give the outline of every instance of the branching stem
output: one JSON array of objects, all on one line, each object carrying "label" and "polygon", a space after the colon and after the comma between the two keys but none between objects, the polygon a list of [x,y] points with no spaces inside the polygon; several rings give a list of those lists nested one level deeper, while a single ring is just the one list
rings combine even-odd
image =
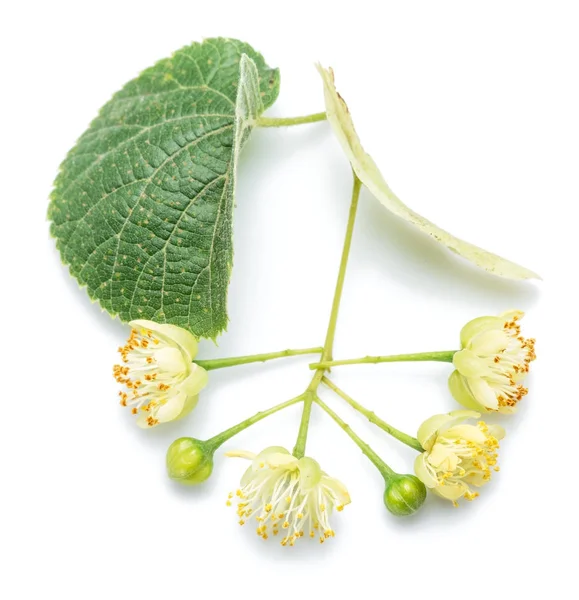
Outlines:
[{"label": "branching stem", "polygon": [[[335,332],[346,272],[356,217],[360,192],[362,184],[358,177],[353,173],[354,178],[351,201],[343,248],[327,331],[320,362],[331,361]],[[320,368],[316,372],[306,392],[301,422],[296,443],[293,453],[299,459],[304,456],[312,404],[317,398],[316,392],[324,374],[325,368]]]}]

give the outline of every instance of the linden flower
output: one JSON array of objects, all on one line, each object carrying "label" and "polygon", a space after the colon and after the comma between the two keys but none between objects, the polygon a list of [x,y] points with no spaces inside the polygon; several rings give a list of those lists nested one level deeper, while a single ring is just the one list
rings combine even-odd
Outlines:
[{"label": "linden flower", "polygon": [[458,507],[458,500],[463,497],[469,501],[479,496],[478,492],[472,490],[470,486],[481,487],[491,479],[492,470],[499,471],[497,466],[499,442],[505,435],[504,429],[496,425],[488,425],[480,420],[476,425],[465,423],[468,419],[478,419],[481,415],[475,411],[459,410],[446,414],[436,415],[426,420],[419,428],[417,438],[425,451],[415,459],[415,473],[425,486],[440,496],[451,501]]},{"label": "linden flower", "polygon": [[[350,503],[350,497],[346,488],[341,482],[328,476],[314,459],[306,457],[298,459],[293,456],[283,447],[269,447],[257,455],[243,451],[228,452],[227,455],[251,459],[252,463],[241,479],[241,487],[237,491],[237,510],[240,526],[253,516],[257,522],[257,534],[265,540],[271,534],[275,536],[282,533],[281,545],[293,546],[295,541],[307,533],[312,538],[318,538],[320,543],[335,535],[330,525],[329,520],[333,510],[342,511],[345,505]],[[231,505],[234,494],[230,492],[227,506]]]},{"label": "linden flower", "polygon": [[513,413],[517,404],[529,391],[521,382],[529,370],[529,365],[536,357],[534,349],[535,339],[525,339],[521,334],[519,322],[525,313],[518,311],[508,311],[496,317],[480,317],[471,321],[464,326],[461,332],[461,350],[454,354],[453,363],[456,369],[449,378],[450,391],[456,400],[467,408],[482,412],[495,411],[502,413]]},{"label": "linden flower", "polygon": [[133,414],[138,415],[137,424],[144,428],[178,419],[189,413],[197,405],[199,391],[207,384],[208,377],[206,370],[192,362],[197,353],[197,341],[191,333],[177,326],[145,320],[135,320],[130,323],[132,330],[126,344],[118,349],[121,356],[121,364],[114,365],[113,371],[116,381],[126,386],[127,390],[119,392],[121,406],[130,406]]}]

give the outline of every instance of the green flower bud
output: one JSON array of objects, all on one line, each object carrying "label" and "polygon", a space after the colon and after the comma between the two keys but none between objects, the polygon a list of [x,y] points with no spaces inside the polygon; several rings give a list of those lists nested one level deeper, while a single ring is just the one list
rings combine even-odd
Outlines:
[{"label": "green flower bud", "polygon": [[387,481],[384,496],[384,502],[388,510],[393,514],[399,516],[403,516],[412,514],[420,508],[425,500],[427,494],[425,485],[419,479],[413,475],[395,475]]},{"label": "green flower bud", "polygon": [[193,485],[201,483],[208,479],[212,472],[213,466],[213,451],[207,447],[205,442],[189,437],[183,437],[174,441],[168,449],[166,457],[166,464],[168,476],[173,480],[188,485]]}]

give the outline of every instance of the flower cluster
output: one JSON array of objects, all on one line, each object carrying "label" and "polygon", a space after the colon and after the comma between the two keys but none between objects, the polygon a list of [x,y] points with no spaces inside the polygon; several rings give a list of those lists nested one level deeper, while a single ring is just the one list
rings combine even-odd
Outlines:
[{"label": "flower cluster", "polygon": [[[450,390],[455,399],[468,409],[432,416],[422,423],[415,439],[385,425],[384,429],[420,452],[414,463],[415,475],[401,475],[393,471],[376,455],[375,461],[385,478],[384,504],[390,512],[399,516],[411,515],[423,505],[427,489],[457,506],[460,500],[472,500],[479,495],[479,489],[490,481],[493,473],[499,470],[498,461],[499,442],[506,435],[503,428],[480,420],[481,412],[511,414],[528,391],[522,383],[535,356],[535,340],[522,337],[520,325],[523,312],[511,310],[496,317],[479,317],[466,324],[460,333],[461,350],[444,353],[455,368],[449,379]],[[227,506],[236,502],[240,526],[253,520],[258,535],[264,539],[278,536],[282,546],[292,546],[302,537],[317,539],[321,544],[335,535],[329,519],[351,502],[349,492],[340,481],[327,475],[313,458],[295,456],[283,447],[273,446],[255,454],[245,451],[226,452],[228,456],[241,457],[252,461],[241,479],[239,490],[228,495]],[[197,352],[197,340],[188,332],[176,326],[139,320],[131,322],[130,338],[119,350],[121,361],[114,368],[114,377],[125,388],[119,392],[121,405],[130,407],[140,427],[149,428],[181,418],[195,408],[199,393],[208,382],[207,370],[194,362]],[[169,478],[182,484],[196,485],[208,479],[213,472],[213,453],[225,440],[262,417],[258,415],[206,441],[189,438],[176,439],[167,452],[166,465]],[[271,414],[280,408],[301,399],[300,397],[266,411]],[[204,364],[208,369],[216,367],[206,360]],[[265,355],[255,355],[256,361]]]},{"label": "flower cluster", "polygon": [[[334,510],[342,511],[345,505],[350,504],[350,497],[346,488],[340,481],[328,476],[314,459],[305,457],[299,459],[293,456],[284,447],[269,447],[256,455],[245,451],[227,452],[227,456],[235,456],[250,459],[252,463],[242,478],[240,487],[235,494],[237,501],[237,511],[240,525],[244,525],[249,519],[254,518],[257,524],[256,533],[264,539],[282,534],[281,546],[293,546],[295,541],[307,534],[311,538],[318,538],[320,543],[336,535],[330,524],[330,518]],[[231,505],[234,494],[230,493],[226,504]]]}]

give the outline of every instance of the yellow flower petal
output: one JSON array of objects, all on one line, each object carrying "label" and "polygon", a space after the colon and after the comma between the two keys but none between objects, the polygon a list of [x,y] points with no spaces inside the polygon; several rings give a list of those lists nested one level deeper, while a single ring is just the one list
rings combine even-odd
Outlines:
[{"label": "yellow flower petal", "polygon": [[523,318],[525,314],[524,311],[523,311],[516,309],[512,309],[505,311],[498,316],[504,321],[512,321],[515,317],[518,321],[519,320]]},{"label": "yellow flower petal", "polygon": [[346,487],[343,483],[338,480],[327,475],[323,475],[321,479],[322,485],[328,488],[335,494],[338,504],[339,505],[344,506],[351,503],[351,499],[348,491]]},{"label": "yellow flower petal", "polygon": [[294,470],[298,468],[298,459],[290,454],[280,453],[271,453],[267,455],[265,460],[270,467],[275,469],[276,468],[282,467],[290,470]]},{"label": "yellow flower petal", "polygon": [[489,331],[495,329],[502,329],[504,323],[504,319],[494,316],[483,316],[470,320],[461,330],[460,335],[461,347],[464,348],[469,347],[471,341],[478,335],[486,331]]},{"label": "yellow flower petal", "polygon": [[199,395],[187,395],[186,399],[184,403],[181,411],[175,419],[176,420],[181,419],[189,414],[195,408],[197,404],[199,399]]},{"label": "yellow flower petal", "polygon": [[438,479],[433,475],[427,465],[426,457],[427,453],[420,453],[416,458],[414,464],[414,470],[416,475],[424,484],[428,488],[434,488],[439,485]]},{"label": "yellow flower petal", "polygon": [[160,407],[156,413],[155,417],[161,423],[169,422],[178,418],[182,412],[188,396],[182,392],[176,395],[171,397],[170,400]]},{"label": "yellow flower petal", "polygon": [[486,436],[479,428],[474,425],[468,424],[460,424],[449,429],[444,432],[444,437],[447,439],[462,439],[478,444],[482,444],[486,441]]},{"label": "yellow flower petal", "polygon": [[190,362],[196,357],[198,349],[198,344],[197,340],[189,331],[177,326],[169,324],[162,324],[158,326],[157,332],[176,343],[184,350],[188,357]]},{"label": "yellow flower petal", "polygon": [[298,460],[298,465],[300,473],[300,486],[305,490],[310,490],[319,483],[322,477],[322,472],[319,464],[313,459],[308,457],[304,457]]},{"label": "yellow flower petal", "polygon": [[439,414],[431,417],[422,423],[417,432],[417,439],[425,450],[430,450],[434,441],[434,439],[440,427],[453,420],[449,414]]},{"label": "yellow flower petal", "polygon": [[186,354],[191,362],[196,357],[198,345],[196,338],[188,331],[180,327],[174,325],[157,323],[149,320],[133,320],[128,324],[135,329],[144,329],[150,331],[179,346]]},{"label": "yellow flower petal", "polygon": [[449,485],[439,486],[433,489],[434,492],[443,498],[448,500],[455,501],[461,498],[469,489],[464,485],[458,484],[456,485]]},{"label": "yellow flower petal", "polygon": [[493,424],[494,425],[489,425],[489,434],[496,438],[497,440],[501,440],[502,439],[506,436],[506,432],[504,428],[503,427],[499,425]]},{"label": "yellow flower petal", "polygon": [[190,396],[199,394],[199,392],[208,384],[208,374],[206,370],[195,364],[191,364],[191,373],[181,384],[181,389]]},{"label": "yellow flower petal", "polygon": [[485,409],[490,410],[497,410],[499,405],[497,395],[493,389],[485,380],[478,378],[467,378],[466,383],[476,401]]},{"label": "yellow flower petal", "polygon": [[441,444],[435,444],[426,459],[428,463],[439,470],[448,471],[454,471],[458,464],[458,457],[448,447]]},{"label": "yellow flower petal", "polygon": [[286,448],[279,446],[271,446],[261,451],[255,458],[253,462],[253,469],[258,470],[265,467],[274,468],[294,465],[293,469],[297,468],[297,460]]},{"label": "yellow flower petal", "polygon": [[176,347],[166,346],[155,351],[154,357],[157,367],[162,371],[170,373],[183,373],[188,371],[189,365],[183,352],[180,348]]},{"label": "yellow flower petal", "polygon": [[256,458],[256,454],[252,452],[244,450],[231,450],[233,451],[228,451],[224,453],[225,456],[230,457],[237,457],[246,459],[250,460],[254,460]]},{"label": "yellow flower petal", "polygon": [[469,345],[469,347],[474,355],[485,356],[494,355],[505,350],[509,343],[509,337],[504,330],[494,329],[496,330],[486,331],[474,337]]},{"label": "yellow flower petal", "polygon": [[487,363],[476,354],[468,349],[463,349],[463,350],[456,352],[453,357],[453,363],[456,369],[465,377],[480,377],[484,375],[487,370]]},{"label": "yellow flower petal", "polygon": [[455,419],[460,419],[461,421],[467,419],[477,419],[480,417],[480,413],[474,410],[469,410],[460,409],[452,411],[447,413]]},{"label": "yellow flower petal", "polygon": [[479,411],[486,412],[485,407],[480,404],[475,398],[466,382],[466,378],[456,370],[450,375],[448,383],[449,389],[454,399],[459,403],[467,408]]}]

